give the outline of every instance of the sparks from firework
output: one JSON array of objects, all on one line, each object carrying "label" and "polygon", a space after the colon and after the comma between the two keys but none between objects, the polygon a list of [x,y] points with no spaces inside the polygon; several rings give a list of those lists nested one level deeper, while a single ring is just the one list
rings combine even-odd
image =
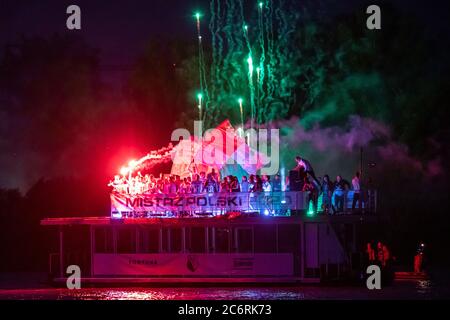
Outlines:
[{"label": "sparks from firework", "polygon": [[202,104],[203,96],[200,92],[197,96],[198,100],[199,117],[199,121],[203,120],[202,119]]},{"label": "sparks from firework", "polygon": [[254,91],[253,76],[254,68],[253,63],[253,59],[251,55],[250,55],[247,60],[249,72],[248,73],[249,86],[250,94],[251,115],[251,128],[255,127],[254,126],[255,112],[254,95],[255,89]]},{"label": "sparks from firework", "polygon": [[247,60],[249,69],[249,77],[252,78],[253,76],[254,69],[253,66],[253,60],[252,56],[249,56]]},{"label": "sparks from firework", "polygon": [[[258,110],[261,110],[261,102],[260,97],[261,99],[260,92],[260,82],[261,68],[259,67],[256,68],[257,78],[256,95],[256,106]],[[258,123],[258,118],[257,121]]]},{"label": "sparks from firework", "polygon": [[[292,102],[291,93],[295,81],[291,80],[291,69],[285,66],[291,62],[292,52],[291,42],[297,19],[288,3],[296,5],[295,1],[288,0],[284,1],[265,0],[255,2],[255,18],[247,17],[244,11],[242,0],[211,0],[210,7],[210,27],[212,45],[210,71],[208,76],[205,71],[205,58],[199,41],[199,58],[200,88],[204,94],[203,103],[203,119],[209,126],[213,126],[222,120],[224,116],[230,117],[237,96],[243,96],[248,103],[250,116],[253,122],[260,123],[266,122],[286,111]],[[202,20],[200,13],[196,18],[197,31],[201,31],[200,27]],[[256,69],[256,77],[251,76]],[[252,57],[251,65],[248,57]],[[210,91],[206,90],[209,85]],[[274,106],[279,109],[274,110]]]},{"label": "sparks from firework", "polygon": [[264,25],[264,21],[263,8],[264,4],[261,0],[261,2],[259,2],[258,19],[259,38],[260,52],[260,60],[259,67],[260,71],[258,83],[259,91],[262,92],[263,87],[264,83],[265,73],[265,40]]},{"label": "sparks from firework", "polygon": [[197,29],[199,37],[201,34],[201,32],[200,27],[201,29],[200,21],[201,15],[198,11],[195,15],[197,22]]},{"label": "sparks from firework", "polygon": [[242,131],[244,128],[244,119],[243,104],[243,100],[244,99],[240,98],[238,100],[240,108],[241,124]]},{"label": "sparks from firework", "polygon": [[[204,92],[204,98],[202,93],[202,99],[207,105],[209,98],[208,91],[208,87],[206,73],[205,61],[204,54],[202,39],[201,26],[201,19],[202,15],[200,12],[196,12],[194,16],[196,20],[197,29],[198,43],[198,59],[199,79],[200,89],[203,94]],[[202,120],[203,113],[203,109],[204,108],[200,107],[201,111],[200,120]],[[205,110],[206,113],[206,107]]]}]

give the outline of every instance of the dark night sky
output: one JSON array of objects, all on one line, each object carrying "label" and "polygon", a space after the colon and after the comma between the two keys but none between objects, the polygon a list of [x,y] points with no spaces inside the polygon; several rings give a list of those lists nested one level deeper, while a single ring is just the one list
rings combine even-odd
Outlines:
[{"label": "dark night sky", "polygon": [[[171,37],[196,40],[196,32],[193,13],[198,10],[205,13],[209,11],[210,0],[119,0],[115,1],[103,0],[0,0],[0,49],[6,45],[16,43],[22,35],[32,36],[37,35],[45,37],[57,33],[62,34],[75,31],[68,31],[66,27],[66,8],[72,4],[80,5],[82,12],[82,30],[76,32],[82,35],[91,45],[99,50],[103,80],[113,85],[121,85],[133,61],[142,51],[149,38],[153,36]],[[432,35],[439,32],[450,34],[449,14],[450,6],[448,1],[432,0],[433,6],[428,2],[412,0],[387,0],[406,13],[419,17]],[[323,0],[312,2],[321,7],[321,11],[329,16],[360,10],[369,2],[365,0]],[[248,12],[256,1],[244,0]],[[206,15],[203,27],[205,30],[210,19]]]},{"label": "dark night sky", "polygon": [[[78,4],[82,10],[82,29],[81,34],[93,45],[101,50],[103,64],[128,64],[142,49],[145,42],[150,36],[161,35],[167,37],[182,37],[187,39],[191,36],[195,42],[195,26],[192,14],[198,9],[204,12],[209,11],[209,0],[188,0],[184,1],[164,0],[120,0],[116,1],[106,0],[78,0],[74,1],[60,0],[0,0],[0,45],[10,42],[14,43],[21,34],[30,35],[50,35],[56,32],[61,33],[68,32],[65,26],[67,16],[64,12],[69,4]],[[418,16],[433,30],[444,28],[449,31],[448,11],[443,9],[443,2],[434,0],[430,2],[407,0],[391,0],[396,6],[407,13]],[[325,0],[321,2],[325,12],[331,15],[359,9],[361,5],[368,2],[363,0]],[[250,6],[252,1],[245,0]]]},{"label": "dark night sky", "polygon": [[[209,0],[186,0],[182,1],[166,0],[120,0],[116,1],[96,0],[0,0],[0,51],[6,46],[17,43],[22,35],[47,37],[57,33],[63,34],[69,32],[66,28],[66,8],[72,4],[80,5],[82,12],[82,31],[76,31],[92,46],[99,49],[103,76],[111,81],[123,81],[124,77],[122,71],[117,72],[111,67],[120,66],[119,70],[128,70],[137,57],[141,54],[145,45],[150,37],[158,36],[188,39],[196,40],[195,21],[192,14],[197,10],[207,13],[209,9]],[[422,21],[431,37],[439,33],[450,34],[448,2],[435,1],[393,0],[388,2],[394,3],[402,12],[416,16]],[[363,4],[368,2],[363,0],[325,0],[318,2],[322,7],[324,13],[330,16],[361,9]],[[243,0],[250,7],[258,1]],[[6,185],[0,182],[0,186],[17,187],[17,185]],[[15,137],[6,137],[6,139],[15,139]],[[204,17],[208,22],[210,17]]]},{"label": "dark night sky", "polygon": [[92,1],[29,1],[25,0],[15,1],[2,1],[1,11],[3,16],[1,20],[0,43],[7,41],[14,42],[21,34],[32,35],[50,35],[56,32],[60,33],[71,32],[66,29],[66,20],[67,16],[65,12],[68,5],[73,4],[80,5],[82,12],[82,29],[79,33],[93,45],[101,49],[103,63],[123,64],[129,62],[142,48],[145,42],[150,36],[159,35],[167,36],[172,35],[179,35],[188,37],[190,33],[195,31],[191,14],[196,6],[191,4],[187,1],[164,1],[160,0],[144,1],[140,0],[124,1],[104,1],[100,0]]}]

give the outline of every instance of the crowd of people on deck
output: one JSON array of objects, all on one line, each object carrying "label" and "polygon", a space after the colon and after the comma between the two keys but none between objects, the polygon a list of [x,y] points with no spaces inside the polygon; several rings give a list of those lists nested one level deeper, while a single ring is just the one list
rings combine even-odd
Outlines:
[{"label": "crowd of people on deck", "polygon": [[[340,213],[345,211],[346,198],[349,190],[353,192],[352,207],[353,212],[357,207],[360,211],[362,207],[362,200],[361,177],[360,172],[357,172],[350,183],[340,175],[337,176],[335,182],[331,181],[330,177],[327,173],[320,179],[317,178],[312,166],[309,161],[297,155],[296,160],[297,165],[290,173],[290,178],[288,182],[292,191],[299,191],[308,192],[309,196],[309,200],[315,206],[317,206],[319,195],[322,195],[322,210],[326,213]],[[317,212],[317,207],[313,208]]]},{"label": "crowd of people on deck", "polygon": [[164,194],[193,194],[227,192],[247,192],[251,193],[258,192],[278,192],[282,191],[281,175],[277,175],[272,179],[267,175],[257,175],[243,176],[240,182],[237,176],[230,175],[221,179],[214,169],[209,173],[202,172],[183,179],[176,175],[171,175],[157,178],[150,174],[142,175],[139,171],[135,177],[115,175],[115,179],[108,184],[115,192],[133,195],[146,194],[155,194],[159,193]]},{"label": "crowd of people on deck", "polygon": [[345,206],[346,204],[348,191],[353,191],[352,210],[361,209],[362,205],[360,174],[358,171],[353,178],[351,183],[346,180],[340,175],[337,176],[335,181],[333,182],[327,174],[323,176],[318,184],[310,179],[306,174],[303,181],[300,190],[304,192],[309,192],[309,199],[313,204],[317,204],[318,197],[322,195],[322,209],[327,213],[339,213],[345,211]]},{"label": "crowd of people on deck", "polygon": [[[313,203],[314,211],[322,211],[329,214],[344,212],[345,208],[346,198],[348,191],[353,191],[352,210],[361,209],[362,205],[360,173],[356,173],[350,183],[339,174],[333,182],[329,175],[326,174],[318,180],[310,163],[305,159],[296,157],[297,166],[290,172],[295,174],[293,179],[291,174],[283,185],[281,176],[278,174],[272,177],[267,175],[257,175],[243,176],[241,180],[232,175],[222,177],[213,169],[210,173],[203,172],[193,174],[189,177],[183,178],[177,175],[171,175],[156,177],[150,174],[142,175],[140,171],[133,175],[116,175],[109,185],[115,192],[134,196],[144,194],[190,194],[239,192],[246,193],[294,191],[300,191],[307,192],[309,196],[309,201]],[[322,196],[321,208],[317,208],[319,196]]]}]

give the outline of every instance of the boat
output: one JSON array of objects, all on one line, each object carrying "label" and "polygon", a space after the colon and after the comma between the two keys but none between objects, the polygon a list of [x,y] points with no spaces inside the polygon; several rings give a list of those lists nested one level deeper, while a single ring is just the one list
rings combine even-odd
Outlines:
[{"label": "boat", "polygon": [[[310,191],[286,191],[285,185],[272,191],[270,187],[262,192],[223,192],[205,187],[201,190],[173,193],[170,188],[160,187],[161,182],[166,180],[166,185],[175,184],[174,177],[201,179],[197,173],[208,173],[205,178],[217,181],[215,175],[238,166],[227,162],[213,165],[203,162],[202,149],[213,147],[230,159],[239,150],[258,155],[232,127],[228,120],[217,128],[224,136],[223,141],[238,141],[233,150],[225,150],[223,144],[202,141],[195,137],[151,153],[139,160],[129,162],[111,182],[111,211],[109,216],[88,218],[55,218],[41,220],[42,225],[58,231],[58,252],[49,254],[49,272],[51,280],[57,283],[64,283],[69,275],[66,271],[69,266],[79,266],[84,284],[117,283],[121,284],[182,283],[316,283],[330,279],[341,279],[355,273],[361,262],[361,229],[377,220],[377,190],[364,190],[358,211],[352,211],[353,191],[346,191],[342,215],[333,215],[322,211],[321,198],[312,201]],[[160,175],[159,181],[149,174],[154,164],[171,161],[175,157],[170,178]],[[260,170],[261,160],[254,165],[239,164],[246,174]]]},{"label": "boat", "polygon": [[[180,215],[174,215],[167,207],[153,208],[144,215],[140,211],[130,216],[131,210],[117,217],[117,203],[112,205],[111,216],[101,217],[48,218],[41,221],[42,226],[49,227],[57,232],[58,252],[49,254],[49,274],[53,283],[64,285],[70,274],[66,273],[69,266],[80,266],[82,281],[85,285],[117,284],[124,285],[145,284],[215,283],[318,283],[332,279],[346,279],[360,267],[362,246],[359,236],[364,228],[378,220],[374,205],[366,207],[363,212],[353,213],[351,209],[351,191],[347,198],[346,211],[339,215],[331,215],[318,212],[311,215],[308,209],[307,192],[275,192],[270,194],[264,193],[260,195],[265,204],[270,203],[271,207],[255,205],[252,201],[257,195],[238,193],[229,196],[246,198],[242,201],[247,210],[242,207],[235,208],[233,203],[225,201],[220,209],[208,207],[189,207],[195,215],[185,215],[186,208],[178,207]],[[163,198],[177,197],[173,195],[157,195]],[[217,198],[220,195],[202,195]],[[161,216],[154,216],[158,210]]]}]

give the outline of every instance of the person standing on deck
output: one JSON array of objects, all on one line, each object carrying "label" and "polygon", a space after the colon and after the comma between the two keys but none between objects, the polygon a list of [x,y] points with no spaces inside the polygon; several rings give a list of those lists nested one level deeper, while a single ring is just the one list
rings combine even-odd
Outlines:
[{"label": "person standing on deck", "polygon": [[200,176],[197,174],[196,173],[194,180],[191,184],[191,193],[194,194],[200,194],[202,193],[204,189],[203,188],[203,184],[200,179]]},{"label": "person standing on deck", "polygon": [[207,193],[215,193],[219,192],[219,183],[215,180],[213,176],[211,175],[206,181],[205,186],[205,190],[206,188]]},{"label": "person standing on deck", "polygon": [[344,212],[344,209],[346,193],[347,187],[350,187],[350,185],[347,181],[343,179],[341,175],[338,175],[334,184],[334,189],[332,197],[333,207],[333,213],[340,213]]},{"label": "person standing on deck", "polygon": [[249,192],[253,193],[256,192],[256,179],[255,175],[250,175],[249,182]]},{"label": "person standing on deck", "polygon": [[262,180],[262,190],[267,193],[271,193],[272,191],[272,185],[270,181],[270,177],[266,175],[263,175]]},{"label": "person standing on deck", "polygon": [[275,174],[274,180],[272,184],[273,193],[274,192],[281,192],[282,190],[281,178],[279,174],[277,174],[276,176]]},{"label": "person standing on deck", "polygon": [[239,181],[237,177],[236,176],[232,176],[231,179],[231,192],[236,193],[240,192],[241,190]]},{"label": "person standing on deck", "polygon": [[241,192],[246,193],[250,192],[249,191],[249,184],[247,178],[247,176],[243,176],[242,179],[242,181],[240,185]]},{"label": "person standing on deck", "polygon": [[318,195],[318,191],[315,186],[314,183],[312,183],[308,177],[305,177],[304,183],[302,191],[308,194],[308,208],[310,203],[312,203],[313,207],[313,212],[316,213],[317,211]]},{"label": "person standing on deck", "polygon": [[177,194],[179,188],[177,184],[176,177],[172,176],[171,178],[170,176],[169,189],[169,194],[173,194],[172,195]]},{"label": "person standing on deck", "polygon": [[333,187],[328,174],[325,174],[322,179],[322,183],[320,186],[320,191],[322,195],[322,208],[325,214],[329,214],[330,213],[331,203],[331,197],[333,189]]},{"label": "person standing on deck", "polygon": [[255,191],[256,192],[262,192],[263,190],[263,186],[262,188],[263,182],[261,176],[257,175],[256,174],[255,180],[256,178]]},{"label": "person standing on deck", "polygon": [[206,183],[207,179],[206,178],[206,174],[205,172],[201,172],[200,175],[200,180],[203,185],[203,188],[205,188]]},{"label": "person standing on deck", "polygon": [[354,212],[356,207],[356,203],[358,203],[358,208],[361,212],[362,209],[361,194],[360,176],[360,172],[356,172],[356,174],[354,178],[352,180],[352,188],[354,192],[352,206],[352,212]]},{"label": "person standing on deck", "polygon": [[217,183],[219,183],[219,179],[218,175],[215,170],[214,167],[211,172],[206,176],[206,181],[209,180],[213,180]]}]

